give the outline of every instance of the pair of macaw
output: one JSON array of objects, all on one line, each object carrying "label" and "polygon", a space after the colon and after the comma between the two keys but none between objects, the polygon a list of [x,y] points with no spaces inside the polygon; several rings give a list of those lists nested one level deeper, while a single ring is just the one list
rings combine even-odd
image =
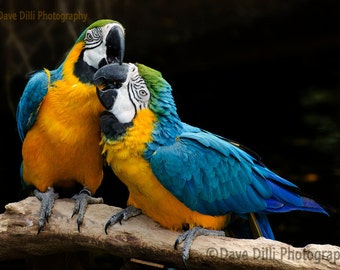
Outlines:
[{"label": "pair of macaw", "polygon": [[231,228],[236,237],[259,237],[274,238],[267,216],[268,213],[278,213],[296,210],[327,213],[321,206],[311,199],[301,196],[298,187],[269,170],[252,152],[235,142],[182,122],[177,113],[171,87],[158,71],[140,64],[122,63],[124,48],[124,29],[118,22],[102,20],[93,24],[84,31],[62,65],[54,71],[45,70],[35,74],[28,83],[18,107],[17,121],[20,135],[23,140],[23,152],[22,175],[25,182],[37,187],[36,196],[42,200],[42,208],[38,228],[39,232],[49,215],[57,194],[52,190],[56,186],[68,186],[77,181],[85,188],[76,198],[74,213],[78,213],[78,229],[82,221],[87,203],[101,202],[91,196],[102,182],[102,154],[115,173],[129,189],[128,207],[110,218],[105,227],[106,233],[110,225],[143,213],[167,228],[178,231],[187,230],[176,239],[175,247],[184,241],[182,257],[184,264],[189,256],[190,245],[197,235],[225,235],[222,230]]}]

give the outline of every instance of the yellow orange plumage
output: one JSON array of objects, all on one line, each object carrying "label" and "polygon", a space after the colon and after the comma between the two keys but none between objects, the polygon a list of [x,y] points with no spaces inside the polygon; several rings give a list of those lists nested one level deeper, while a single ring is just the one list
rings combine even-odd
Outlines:
[{"label": "yellow orange plumage", "polygon": [[81,83],[73,74],[73,66],[82,49],[83,43],[79,43],[73,49],[65,63],[63,74],[64,78],[50,85],[46,96],[41,104],[37,118],[33,128],[27,134],[22,146],[23,164],[23,177],[26,183],[33,185],[42,192],[45,192],[48,187],[53,185],[68,186],[72,186],[76,181],[87,187],[93,193],[97,190],[102,180],[103,174],[102,170],[103,162],[100,154],[101,150],[99,146],[100,137],[99,122],[99,116],[103,109],[96,96],[95,86],[88,84]]}]

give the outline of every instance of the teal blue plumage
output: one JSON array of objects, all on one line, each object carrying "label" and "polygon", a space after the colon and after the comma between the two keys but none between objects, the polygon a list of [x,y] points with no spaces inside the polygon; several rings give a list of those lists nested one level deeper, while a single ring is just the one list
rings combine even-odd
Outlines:
[{"label": "teal blue plumage", "polygon": [[43,70],[31,74],[28,82],[24,90],[18,105],[17,110],[16,117],[18,132],[21,139],[23,141],[27,132],[32,126],[34,123],[38,113],[40,105],[47,93],[49,84],[51,84],[55,81],[62,79],[62,71],[63,65],[60,65],[57,69],[50,71],[50,79],[47,73]]},{"label": "teal blue plumage", "polygon": [[266,213],[277,213],[298,210],[316,212],[328,214],[321,206],[311,199],[301,196],[297,186],[268,169],[259,159],[234,142],[196,127],[181,122],[176,110],[176,106],[171,93],[171,86],[162,78],[160,73],[142,72],[148,68],[143,67],[139,72],[151,93],[149,105],[151,110],[156,114],[158,121],[153,132],[153,141],[148,144],[144,156],[150,163],[153,172],[162,185],[189,208],[204,214],[216,216],[232,213],[245,217],[252,212],[256,213],[258,223],[265,237],[274,239]]},{"label": "teal blue plumage", "polygon": [[[140,144],[145,147],[142,164],[146,160],[151,169],[147,180],[139,179],[133,174],[127,178],[128,172],[121,176],[134,190],[138,190],[137,195],[133,194],[134,207],[139,208],[139,204],[143,206],[145,211],[156,220],[169,228],[177,228],[189,220],[189,226],[208,226],[219,229],[224,229],[225,223],[216,225],[203,225],[207,216],[217,219],[219,217],[231,216],[230,226],[235,225],[240,218],[253,220],[254,216],[261,232],[257,234],[270,238],[274,237],[266,214],[285,212],[295,210],[309,211],[328,214],[321,206],[311,199],[301,196],[299,188],[294,184],[281,177],[266,167],[255,153],[233,141],[220,136],[182,122],[178,115],[170,84],[163,78],[160,72],[140,64],[127,64],[123,67],[113,64],[100,69],[96,74],[95,78],[107,80],[107,84],[102,91],[98,89],[98,97],[109,112],[101,120],[102,129],[105,140],[111,140],[116,143],[106,145],[107,152],[110,156],[109,163],[120,169],[124,165],[116,165],[117,160],[123,164],[127,155],[138,156],[140,152],[133,147]],[[148,197],[153,191],[149,190],[149,186],[154,187],[154,182],[148,185],[149,178],[159,182],[166,190],[165,196],[169,192],[173,195],[163,200],[172,200],[174,195],[176,202],[180,201],[185,207],[177,206],[182,211],[190,210],[187,214],[193,216],[197,213],[205,215],[193,220],[181,217],[173,222],[170,217],[165,221],[167,213],[161,211],[173,211],[164,205],[162,209],[155,207],[152,203],[160,205],[159,197],[151,198],[145,204],[143,195],[143,187]],[[132,136],[134,128],[125,128],[126,134],[119,132],[119,138],[110,136],[117,133],[116,126],[111,122],[128,124],[132,127],[139,128],[149,134],[145,142],[138,135]],[[125,136],[133,141],[131,148],[126,153],[120,149],[129,149],[128,143],[124,141]],[[238,237],[244,237],[242,228],[238,228]],[[121,108],[127,108],[131,111],[128,118],[126,112]],[[150,209],[157,208],[157,213],[153,213]],[[171,213],[178,218],[178,214]],[[153,124],[148,125],[149,121]]]},{"label": "teal blue plumage", "polygon": [[[199,130],[195,132],[182,133],[173,145],[160,147],[149,159],[154,173],[164,186],[179,199],[192,209],[205,214],[216,215],[222,215],[232,211],[241,214],[252,212],[281,212],[310,208],[304,206],[304,199],[299,194],[298,187],[275,174],[244,151],[230,143],[204,131]],[[315,205],[315,212],[325,212]]]}]

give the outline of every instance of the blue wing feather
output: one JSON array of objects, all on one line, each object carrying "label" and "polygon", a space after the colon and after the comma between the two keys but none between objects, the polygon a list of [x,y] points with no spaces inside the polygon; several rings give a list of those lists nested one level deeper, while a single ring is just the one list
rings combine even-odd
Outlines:
[{"label": "blue wing feather", "polygon": [[48,89],[48,76],[45,71],[41,71],[34,74],[29,80],[25,88],[18,105],[16,114],[17,126],[21,140],[23,141],[27,131],[29,130],[35,121],[41,102],[46,94]]},{"label": "blue wing feather", "polygon": [[50,79],[45,70],[36,72],[31,76],[24,90],[20,100],[17,107],[16,118],[19,135],[22,141],[23,141],[27,132],[33,125],[36,119],[39,109],[40,105],[44,98],[47,93],[49,84],[57,80],[61,79],[62,75],[62,65],[59,68],[50,72]]},{"label": "blue wing feather", "polygon": [[262,210],[266,207],[266,203],[265,199],[271,197],[271,190],[269,185],[263,180],[258,182],[254,176],[252,158],[246,153],[238,149],[233,145],[209,133],[203,132],[196,129],[191,129],[197,132],[189,132],[183,133],[173,145],[160,147],[151,157],[150,163],[154,173],[161,183],[180,200],[190,208],[205,214],[216,215],[221,215],[230,212],[235,212],[242,213]]},{"label": "blue wing feather", "polygon": [[295,210],[302,210],[327,213],[319,205],[312,200],[306,201],[300,194],[297,186],[277,175],[268,169],[255,157],[249,154],[234,143],[213,134],[188,125],[183,124],[185,132],[179,136],[174,144],[157,148],[154,154],[150,156],[150,162],[153,172],[163,186],[188,207],[204,214],[215,215],[223,215],[231,212],[241,214],[253,212],[261,213],[284,212]]}]

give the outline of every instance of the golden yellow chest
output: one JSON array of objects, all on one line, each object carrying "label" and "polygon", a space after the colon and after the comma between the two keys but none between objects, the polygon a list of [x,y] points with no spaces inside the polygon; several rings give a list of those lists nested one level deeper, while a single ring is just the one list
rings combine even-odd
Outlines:
[{"label": "golden yellow chest", "polygon": [[[87,187],[94,193],[100,184],[102,179],[102,169],[103,163],[101,154],[100,141],[99,114],[103,109],[97,100],[95,89],[80,89],[85,91],[92,90],[87,96],[74,97],[74,100],[68,101],[68,95],[64,93],[66,88],[65,82],[60,82],[51,88],[42,103],[36,120],[30,131],[27,134],[22,146],[23,164],[24,168],[23,177],[27,184],[32,184],[43,192],[47,187],[56,185],[67,186],[72,186],[74,182],[78,182]],[[80,85],[73,88],[81,87]]]},{"label": "golden yellow chest", "polygon": [[[99,116],[104,109],[97,98],[95,86],[82,83],[73,74],[73,66],[82,47],[82,43],[74,47],[65,63],[63,73],[63,79],[49,84],[48,92],[41,104],[37,118],[34,124],[27,134],[23,143],[22,151],[23,159],[23,176],[25,183],[33,185],[41,191],[45,191],[47,187],[57,185],[68,186],[72,186],[74,182],[78,182],[87,187],[94,193],[100,184],[102,179],[102,170],[103,162],[101,154],[101,149],[99,145],[100,139]],[[45,71],[49,76],[49,71]]]},{"label": "golden yellow chest", "polygon": [[112,142],[103,140],[103,151],[106,155],[106,159],[117,176],[129,189],[129,197],[128,204],[141,209],[143,213],[160,223],[164,227],[175,230],[181,230],[183,226],[200,226],[212,229],[221,229],[226,225],[227,217],[223,216],[215,217],[201,214],[188,208],[173,196],[169,191],[165,189],[152,172],[150,165],[142,156],[145,149],[145,144],[151,141],[151,133],[154,127],[155,118],[152,112],[148,108],[138,112],[132,127],[128,129],[127,133],[121,140]]}]

